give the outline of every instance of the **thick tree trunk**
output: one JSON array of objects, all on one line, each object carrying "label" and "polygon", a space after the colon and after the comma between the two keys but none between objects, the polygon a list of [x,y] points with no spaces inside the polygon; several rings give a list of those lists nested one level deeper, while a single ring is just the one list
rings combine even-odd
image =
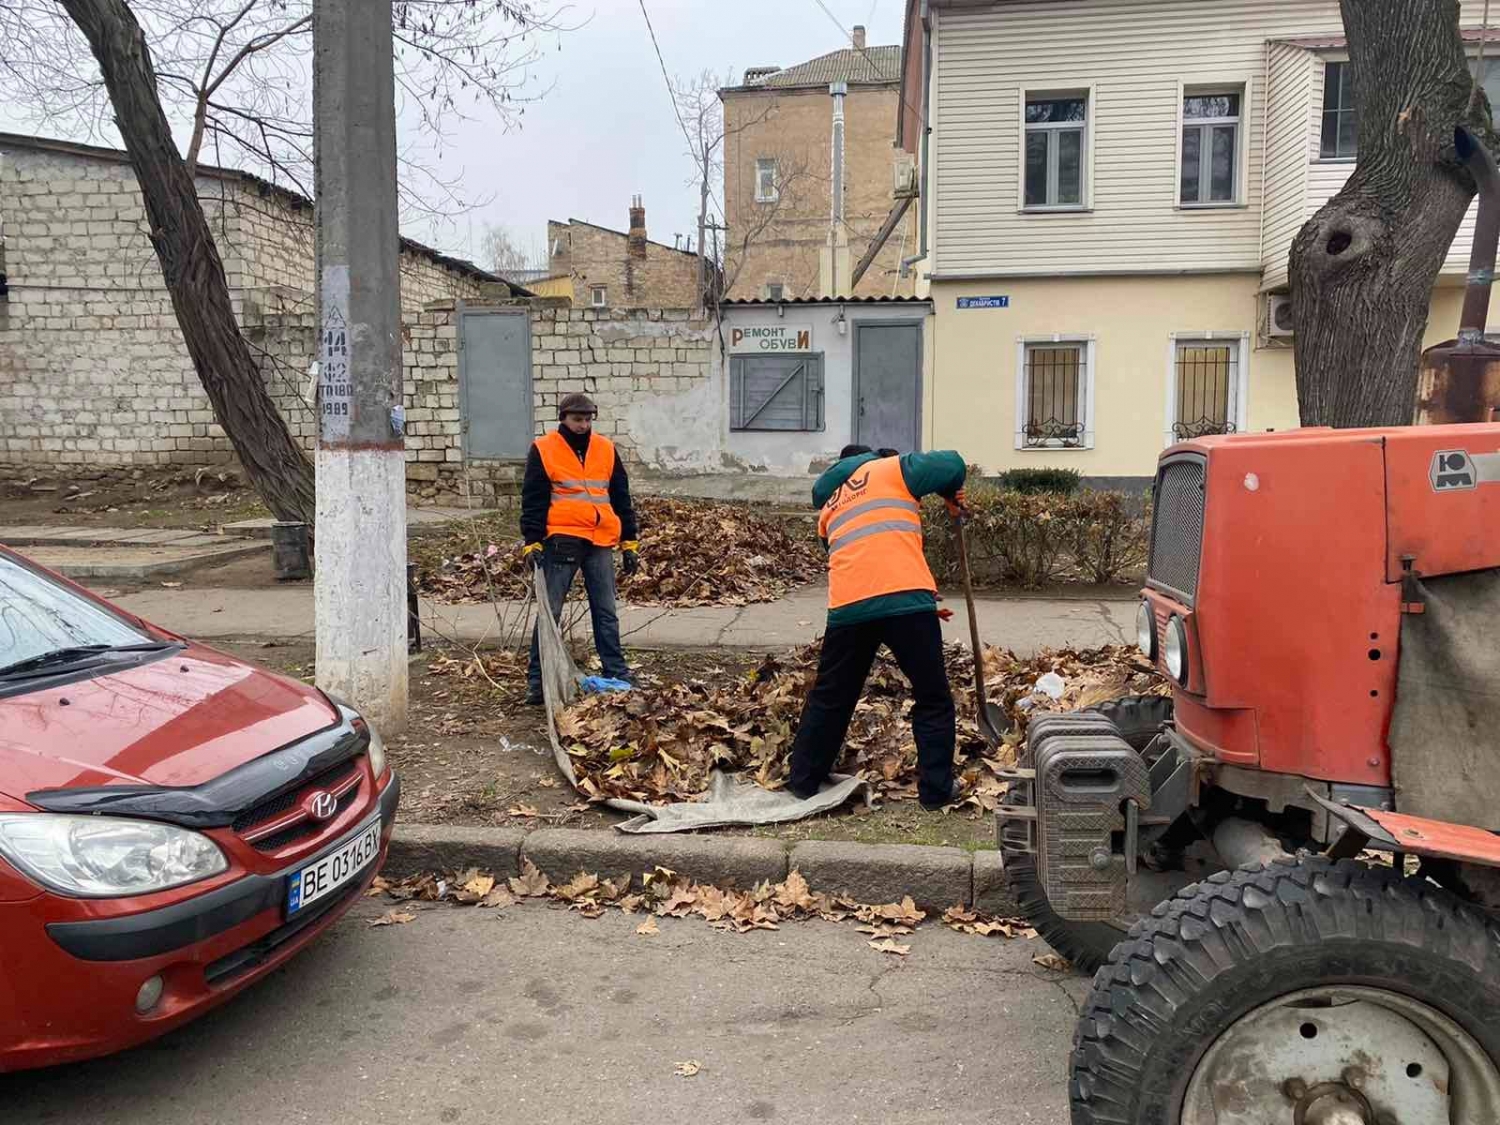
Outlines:
[{"label": "thick tree trunk", "polygon": [[141,188],[153,243],[187,348],[219,422],[235,449],[250,481],[277,519],[313,522],[315,508],[312,464],[292,437],[267,390],[235,319],[223,266],[189,172],[176,147],[157,93],[157,83],[145,38],[126,0],[59,0],[89,41],[111,98],[116,121]]},{"label": "thick tree trunk", "polygon": [[1302,424],[1344,427],[1407,425],[1413,421],[1419,358],[1434,284],[1449,246],[1475,192],[1473,179],[1454,154],[1454,129],[1463,123],[1489,148],[1496,142],[1482,98],[1471,105],[1472,81],[1460,36],[1458,0],[1341,0],[1359,116],[1357,167],[1343,188],[1305,224],[1292,245],[1289,267],[1295,336],[1296,375]]}]

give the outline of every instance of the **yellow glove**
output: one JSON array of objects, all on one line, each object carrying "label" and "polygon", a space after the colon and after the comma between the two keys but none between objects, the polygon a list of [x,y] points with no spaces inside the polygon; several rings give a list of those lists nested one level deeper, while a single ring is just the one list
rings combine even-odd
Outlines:
[{"label": "yellow glove", "polygon": [[542,562],[542,555],[543,545],[541,542],[527,543],[523,548],[522,555],[523,560],[529,559],[534,567],[540,567]]}]

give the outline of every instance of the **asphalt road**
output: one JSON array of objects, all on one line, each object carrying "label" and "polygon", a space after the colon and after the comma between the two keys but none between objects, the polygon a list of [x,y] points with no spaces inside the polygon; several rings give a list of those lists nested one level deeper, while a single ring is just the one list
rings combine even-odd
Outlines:
[{"label": "asphalt road", "polygon": [[[852,924],[792,923],[775,932],[720,934],[699,920],[661,919],[658,937],[636,936],[640,918],[610,913],[594,922],[540,903],[490,911],[443,906],[424,910],[406,926],[369,927],[388,904],[368,901],[279,973],[199,1022],[135,1052],[72,1067],[0,1077],[4,1122],[196,1125],[523,1123],[885,1122],[1065,1125],[1065,1058],[1085,979],[1043,971],[1031,962],[1042,943],[967,937],[930,924],[916,931],[905,959],[870,950]],[[688,1061],[702,1067],[692,1078],[674,1073]]]}]

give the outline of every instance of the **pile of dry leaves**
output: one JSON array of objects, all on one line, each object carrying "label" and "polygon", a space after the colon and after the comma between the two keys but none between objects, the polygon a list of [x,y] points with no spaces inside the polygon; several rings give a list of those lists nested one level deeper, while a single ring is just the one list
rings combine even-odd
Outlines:
[{"label": "pile of dry leaves", "polygon": [[[749,774],[762,787],[777,788],[784,782],[792,740],[806,695],[815,677],[819,647],[809,644],[784,659],[769,657],[747,677],[684,679],[623,694],[587,696],[559,715],[558,732],[586,796],[595,800],[617,797],[660,803],[693,799],[706,790],[713,769]],[[958,751],[964,762],[965,800],[992,810],[1005,790],[995,771],[1013,766],[1029,715],[1045,711],[1076,710],[1132,694],[1167,694],[1169,685],[1133,647],[1049,651],[1024,660],[994,647],[985,652],[987,695],[1011,715],[1016,729],[999,751],[990,751],[978,732],[975,715],[972,658],[965,648],[949,644],[944,655],[958,707]],[[908,720],[911,692],[893,659],[881,653],[851,723],[838,771],[862,775],[885,800],[916,798],[916,751]]]},{"label": "pile of dry leaves", "polygon": [[[393,882],[378,877],[368,894],[385,895],[400,902],[448,902],[485,908],[504,908],[522,900],[552,900],[593,919],[610,909],[646,916],[635,932],[642,937],[659,933],[656,917],[700,917],[717,929],[741,933],[757,930],[777,930],[782,922],[815,918],[833,922],[855,921],[872,949],[900,956],[910,953],[911,946],[896,939],[910,935],[927,916],[907,895],[900,903],[865,905],[842,896],[815,893],[796,869],[781,884],[762,883],[748,892],[697,883],[661,866],[643,876],[637,888],[629,875],[614,881],[581,871],[566,883],[554,884],[527,859],[521,875],[503,881],[476,868],[445,876],[428,873]],[[943,924],[968,935],[1032,938],[1037,932],[1022,922],[991,918],[958,904],[943,914]],[[414,920],[415,914],[398,907],[370,923],[375,926],[401,924]]]},{"label": "pile of dry leaves", "polygon": [[[643,496],[636,503],[642,541],[641,569],[635,576],[619,579],[619,597],[633,604],[684,607],[745,604],[775,600],[794,587],[816,580],[823,573],[823,557],[811,532],[800,537],[782,520],[760,516],[747,506],[702,500]],[[521,557],[519,544],[487,543],[480,549],[444,556],[419,571],[417,583],[422,594],[449,603],[525,598],[529,580],[528,565]]]}]

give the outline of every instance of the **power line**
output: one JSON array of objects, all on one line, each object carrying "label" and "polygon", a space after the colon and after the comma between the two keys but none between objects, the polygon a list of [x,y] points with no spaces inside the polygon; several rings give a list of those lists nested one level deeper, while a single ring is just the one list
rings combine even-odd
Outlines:
[{"label": "power line", "polygon": [[681,115],[677,100],[677,96],[663,58],[661,50],[645,4],[645,0],[638,0],[664,80],[668,90],[674,114],[677,121],[700,172],[706,175],[702,160],[697,151],[697,147]]},{"label": "power line", "polygon": [[[851,45],[866,61],[877,78],[881,77],[880,68],[865,48],[855,44],[852,33],[845,27],[822,0],[813,0]],[[926,127],[925,114],[906,99],[898,80],[898,98],[903,106],[916,115],[920,126]]]}]

